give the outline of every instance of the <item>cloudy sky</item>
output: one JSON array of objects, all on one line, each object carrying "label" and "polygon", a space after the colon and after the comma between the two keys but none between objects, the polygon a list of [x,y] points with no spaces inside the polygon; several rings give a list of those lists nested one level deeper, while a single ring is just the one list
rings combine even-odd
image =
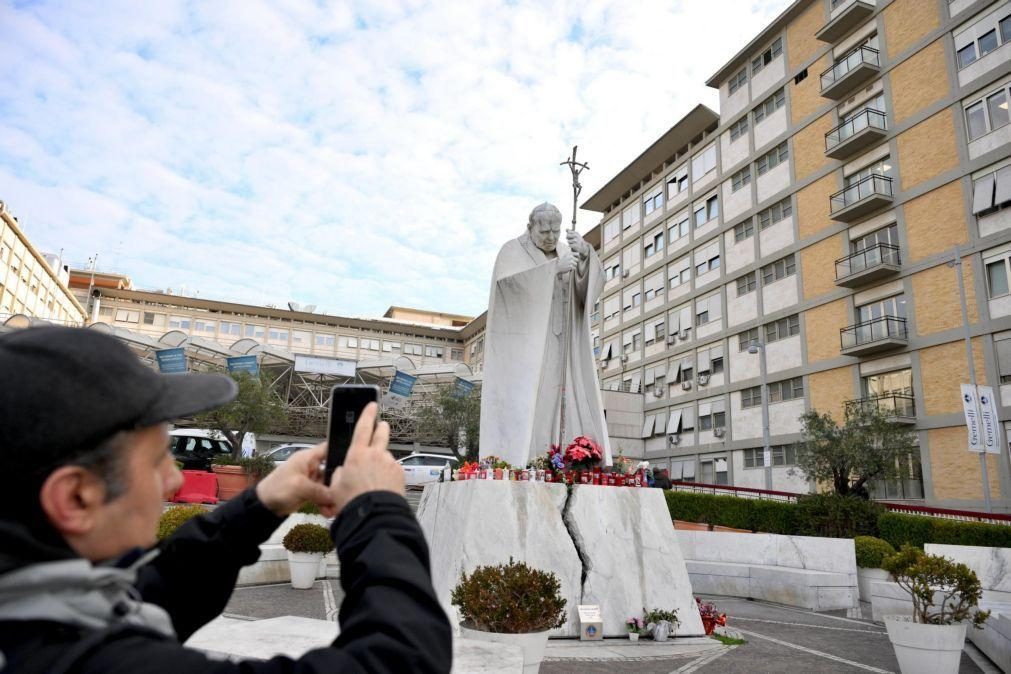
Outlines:
[{"label": "cloudy sky", "polygon": [[[503,242],[522,233],[530,207],[548,199],[571,218],[568,169],[558,166],[576,142],[592,170],[584,174],[584,198],[593,193],[698,102],[717,108],[717,96],[703,81],[788,5],[790,0],[602,0],[541,2],[480,0],[337,2],[302,0],[35,2],[0,0],[0,195],[36,245],[79,265],[98,252],[100,270],[126,272],[137,286],[255,304],[313,303],[328,313],[375,316],[393,304],[472,314],[484,311],[493,257]],[[596,213],[579,212],[581,232],[598,222]]]}]

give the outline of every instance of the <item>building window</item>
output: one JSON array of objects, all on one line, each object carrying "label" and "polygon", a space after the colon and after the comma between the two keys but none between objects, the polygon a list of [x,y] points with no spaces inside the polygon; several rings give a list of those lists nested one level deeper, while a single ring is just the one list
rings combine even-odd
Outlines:
[{"label": "building window", "polygon": [[719,321],[722,315],[721,298],[720,292],[704,298],[696,300],[696,313],[695,326],[701,326],[713,322]]},{"label": "building window", "polygon": [[690,282],[691,278],[691,263],[689,257],[685,256],[671,264],[668,269],[669,287],[673,289]]},{"label": "building window", "polygon": [[622,211],[622,228],[627,229],[639,223],[641,215],[640,214],[639,204],[636,203],[629,206]]},{"label": "building window", "polygon": [[747,133],[749,126],[749,117],[746,115],[730,126],[730,136],[731,142],[735,141]]},{"label": "building window", "polygon": [[759,72],[772,62],[772,61],[782,53],[782,38],[777,38],[768,49],[767,49],[760,55],[752,60],[752,77]]},{"label": "building window", "polygon": [[[382,347],[383,352],[393,353],[401,351],[401,343],[396,341],[385,341],[384,339]],[[483,340],[479,340],[471,345],[471,356],[481,351],[483,347]]]},{"label": "building window", "polygon": [[749,218],[749,219],[735,226],[734,231],[735,243],[740,242],[751,237],[754,233],[754,225],[753,220]]},{"label": "building window", "polygon": [[739,297],[755,291],[757,284],[757,277],[755,272],[751,272],[738,278],[736,281],[737,296]]},{"label": "building window", "polygon": [[[959,69],[966,67],[1004,44],[1011,41],[1011,14],[1001,19],[994,28],[983,33],[963,46],[957,49],[957,60]],[[988,17],[965,32],[979,33],[981,28],[985,28],[987,24],[993,25],[994,18]],[[961,43],[962,39],[960,35],[956,39],[956,44]]]},{"label": "building window", "polygon": [[664,237],[663,230],[661,230],[648,239],[647,237],[644,248],[644,257],[647,258],[652,257],[654,254],[662,252],[664,248]]},{"label": "building window", "polygon": [[739,89],[747,83],[747,68],[742,68],[739,72],[730,79],[728,85],[728,90],[730,95],[734,94]]},{"label": "building window", "polygon": [[706,174],[715,169],[716,165],[716,148],[715,143],[710,145],[692,159],[692,182],[697,181]]},{"label": "building window", "polygon": [[768,390],[770,403],[774,403],[803,398],[804,393],[802,377],[796,377],[791,379],[783,381],[771,383]]},{"label": "building window", "polygon": [[986,216],[1011,206],[1011,166],[1006,166],[994,172],[981,176],[974,181],[973,190],[973,213],[979,217]]},{"label": "building window", "polygon": [[794,253],[761,268],[762,273],[763,285],[768,285],[792,275],[796,273],[796,266]]},{"label": "building window", "polygon": [[315,336],[315,345],[323,347],[333,347],[335,344],[335,335],[317,334]]},{"label": "building window", "polygon": [[450,356],[451,361],[463,361],[463,349],[451,349]]},{"label": "building window", "polygon": [[994,344],[996,349],[999,372],[1000,384],[1007,384],[1011,383],[1011,338],[999,339],[995,339]]},{"label": "building window", "polygon": [[[137,323],[140,319],[140,312],[123,309],[117,309],[115,319],[117,321],[124,322]],[[199,329],[200,322],[198,320],[197,324]]]},{"label": "building window", "polygon": [[613,218],[604,225],[604,241],[605,243],[610,241],[617,237],[619,233],[619,217]]},{"label": "building window", "polygon": [[1008,105],[1009,95],[1009,84],[1004,84],[997,91],[992,91],[983,97],[972,102],[965,107],[966,123],[970,140],[973,140],[1004,126],[1011,122]]},{"label": "building window", "polygon": [[[772,466],[781,466],[796,465],[796,445],[774,445],[770,447],[771,452]],[[744,449],[744,468],[764,468],[764,448]]]},{"label": "building window", "polygon": [[760,230],[763,230],[792,215],[792,204],[790,196],[782,200],[765,209],[758,214]]},{"label": "building window", "polygon": [[212,334],[216,332],[216,321],[196,320],[194,324],[194,331],[199,332]]},{"label": "building window", "polygon": [[655,211],[659,210],[663,210],[663,190],[659,190],[654,193],[644,198],[644,209],[645,215],[649,215]]},{"label": "building window", "polygon": [[239,323],[222,321],[219,326],[220,334],[226,335],[241,336],[241,326]]},{"label": "building window", "polygon": [[433,358],[442,358],[444,354],[443,347],[434,346],[430,345],[425,345],[425,356]]},{"label": "building window", "polygon": [[146,325],[155,325],[155,320],[156,314],[151,312],[144,312],[143,323]]},{"label": "building window", "polygon": [[695,255],[695,271],[696,277],[701,276],[720,267],[720,260],[719,243],[718,240],[701,250],[696,250]]},{"label": "building window", "polygon": [[380,351],[380,340],[376,339],[363,338],[361,341],[361,348],[368,350],[375,351]]},{"label": "building window", "polygon": [[421,345],[417,344],[409,343],[405,343],[403,346],[403,353],[407,355],[414,355],[419,356],[423,355],[423,350]]},{"label": "building window", "polygon": [[721,400],[717,400],[710,403],[700,403],[698,416],[699,430],[704,431],[712,430],[714,428],[725,428],[726,424],[725,415],[725,403]]},{"label": "building window", "polygon": [[756,328],[752,328],[743,332],[738,334],[739,346],[739,352],[745,352],[753,342],[757,342],[759,337],[759,332],[757,326]]},{"label": "building window", "polygon": [[268,330],[268,340],[287,342],[288,340],[288,330],[272,328]]},{"label": "building window", "polygon": [[785,105],[785,90],[781,88],[761,103],[753,112],[754,120],[756,125]]},{"label": "building window", "polygon": [[[851,241],[851,252],[857,252],[874,248],[880,244],[898,246],[897,224],[892,224],[867,234],[855,240]],[[886,255],[882,253],[883,259]]]},{"label": "building window", "polygon": [[764,325],[766,343],[774,342],[791,336],[798,335],[800,331],[798,313]]},{"label": "building window", "polygon": [[751,173],[750,166],[746,166],[732,175],[731,180],[732,192],[735,192],[750,184],[751,180]]},{"label": "building window", "polygon": [[[892,317],[905,318],[906,314],[906,299],[903,293],[868,304],[857,307],[857,314],[859,322],[864,323],[873,321],[877,321],[886,317]],[[884,326],[888,329],[892,329],[891,326]],[[877,330],[881,330],[880,326]]]},{"label": "building window", "polygon": [[686,217],[678,222],[671,224],[668,228],[668,243],[671,244],[678,240],[688,236],[690,229],[690,219]]},{"label": "building window", "polygon": [[1008,260],[1006,257],[997,261],[988,263],[986,265],[989,294],[990,299],[1010,294],[1009,293],[1008,270]]},{"label": "building window", "polygon": [[761,405],[761,386],[749,387],[751,388],[742,389],[741,394],[741,405],[742,409],[752,408]]},{"label": "building window", "polygon": [[604,263],[605,275],[605,281],[609,281],[621,276],[620,256],[616,256]]},{"label": "building window", "polygon": [[713,195],[704,202],[697,205],[694,211],[694,217],[695,227],[697,228],[718,217],[719,212],[718,199],[718,195]]},{"label": "building window", "polygon": [[170,316],[169,321],[169,327],[173,329],[185,330],[189,330],[191,326],[191,320],[189,317],[179,316]]},{"label": "building window", "polygon": [[764,174],[781,163],[785,162],[789,159],[788,143],[785,140],[769,152],[759,158],[756,164],[757,172],[759,176]]},{"label": "building window", "polygon": [[688,170],[687,163],[676,169],[674,173],[667,178],[667,186],[668,200],[683,192],[687,191],[688,187]]}]

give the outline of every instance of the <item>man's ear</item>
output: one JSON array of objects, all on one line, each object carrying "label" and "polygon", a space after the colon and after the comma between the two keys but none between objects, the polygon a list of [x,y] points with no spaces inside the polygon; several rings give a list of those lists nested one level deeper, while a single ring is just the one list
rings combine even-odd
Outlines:
[{"label": "man's ear", "polygon": [[74,536],[88,533],[94,527],[96,510],[105,502],[106,493],[104,482],[90,471],[80,466],[69,465],[58,468],[47,477],[40,491],[40,504],[48,520],[57,531],[66,536]]}]

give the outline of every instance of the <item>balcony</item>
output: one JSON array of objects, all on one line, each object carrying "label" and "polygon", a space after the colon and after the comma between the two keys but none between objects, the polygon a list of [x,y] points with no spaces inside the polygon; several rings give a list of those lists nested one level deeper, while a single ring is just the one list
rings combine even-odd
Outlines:
[{"label": "balcony", "polygon": [[840,100],[846,98],[862,85],[880,72],[880,63],[878,50],[865,46],[860,46],[851,51],[839,61],[821,74],[821,96],[835,100]]},{"label": "balcony", "polygon": [[825,136],[825,154],[829,157],[836,159],[844,159],[852,156],[884,138],[887,133],[887,119],[885,113],[874,109],[866,108],[850,119],[829,131]]},{"label": "balcony", "polygon": [[[866,19],[874,10],[874,5],[860,0],[851,1],[847,5],[847,0],[832,0],[832,11],[834,15],[829,22],[816,33],[816,38],[821,41],[829,43],[834,43]],[[841,5],[842,9],[835,13]]]},{"label": "balcony", "polygon": [[847,414],[860,408],[867,411],[876,409],[889,417],[892,422],[911,424],[915,423],[916,414],[914,397],[908,394],[894,393],[889,393],[880,395],[870,396],[844,402]]},{"label": "balcony", "polygon": [[833,220],[849,223],[888,205],[893,202],[892,178],[878,174],[872,174],[848,186],[830,197],[830,204],[831,216]]},{"label": "balcony", "polygon": [[853,288],[873,282],[897,273],[900,269],[901,263],[898,246],[882,243],[878,243],[870,247],[858,251],[835,262],[836,278],[836,285],[849,288]]},{"label": "balcony", "polygon": [[862,356],[907,345],[908,341],[906,325],[906,319],[894,316],[884,316],[840,329],[841,355]]}]

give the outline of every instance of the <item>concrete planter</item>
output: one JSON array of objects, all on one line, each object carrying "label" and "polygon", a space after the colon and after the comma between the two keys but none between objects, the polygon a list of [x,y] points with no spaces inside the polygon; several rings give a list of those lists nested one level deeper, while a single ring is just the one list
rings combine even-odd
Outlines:
[{"label": "concrete planter", "polygon": [[875,582],[886,582],[890,580],[890,575],[887,571],[877,568],[866,568],[858,567],[857,572],[857,576],[860,601],[871,603],[872,592],[871,584]]},{"label": "concrete planter", "polygon": [[288,551],[288,561],[290,572],[290,580],[293,588],[298,589],[311,589],[318,574],[321,562],[323,558],[323,553],[305,553]]},{"label": "concrete planter", "polygon": [[547,644],[549,631],[519,634],[496,633],[480,631],[468,628],[461,624],[460,629],[462,638],[503,644],[511,646],[523,652],[523,674],[536,674],[539,670]]},{"label": "concrete planter", "polygon": [[885,616],[885,623],[888,635],[897,657],[902,674],[958,674],[962,651],[964,647],[967,625],[963,623],[950,625],[936,625],[915,623],[909,616]]}]

